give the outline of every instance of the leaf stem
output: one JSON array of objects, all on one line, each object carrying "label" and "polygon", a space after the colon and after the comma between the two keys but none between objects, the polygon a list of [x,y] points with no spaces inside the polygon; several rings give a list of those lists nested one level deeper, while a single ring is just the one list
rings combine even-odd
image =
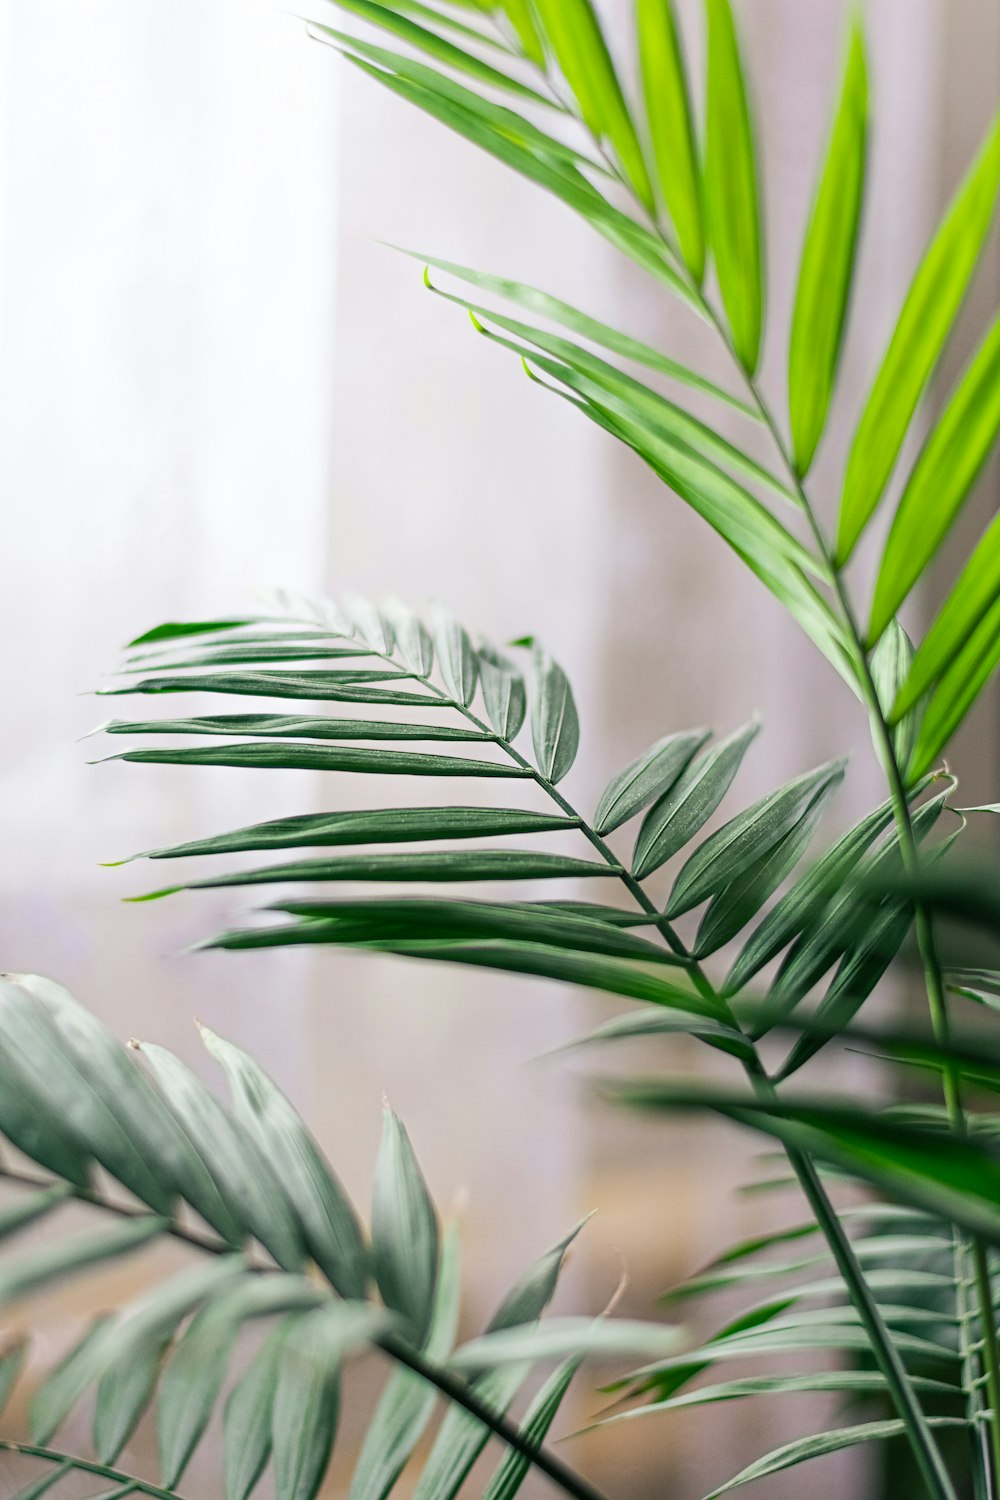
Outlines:
[{"label": "leaf stem", "polygon": [[40,1446],[0,1439],[0,1451],[23,1455],[57,1465],[66,1470],[74,1470],[95,1476],[120,1486],[117,1495],[122,1496],[137,1492],[155,1500],[183,1500],[179,1492],[166,1489],[106,1465]]}]

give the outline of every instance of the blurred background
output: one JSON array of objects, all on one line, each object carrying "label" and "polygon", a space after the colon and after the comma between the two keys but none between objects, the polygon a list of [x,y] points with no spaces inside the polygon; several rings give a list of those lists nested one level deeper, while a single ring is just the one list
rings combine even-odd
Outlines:
[{"label": "blurred background", "polygon": [[[272,586],[443,601],[471,627],[501,640],[532,631],[568,669],[580,702],[584,741],[571,792],[589,807],[611,772],[665,732],[703,721],[726,733],[759,709],[767,726],[741,781],[744,802],[833,753],[855,753],[838,817],[846,821],[881,797],[878,773],[847,691],[740,565],[621,448],[532,387],[451,308],[424,293],[419,265],[383,247],[383,240],[530,281],[711,370],[715,352],[694,325],[560,207],[308,42],[297,19],[249,0],[0,1],[0,492],[3,504],[0,933],[4,966],[58,977],[117,1031],[169,1044],[201,1069],[194,1015],[259,1054],[297,1103],[362,1205],[368,1202],[383,1090],[405,1119],[441,1204],[466,1196],[467,1325],[480,1325],[507,1282],[586,1210],[599,1209],[575,1256],[562,1301],[575,1309],[600,1309],[628,1265],[627,1311],[648,1317],[657,1294],[773,1211],[732,1191],[755,1175],[750,1142],[720,1126],[638,1126],[588,1104],[565,1063],[536,1060],[605,1014],[592,996],[543,983],[344,954],[185,955],[183,950],[240,907],[232,898],[125,907],[120,899],[150,883],[140,867],[103,870],[99,861],[289,811],[400,800],[395,785],[88,763],[109,750],[86,735],[107,713],[94,696],[125,640],[163,619],[242,612]],[[861,272],[835,423],[816,480],[834,497],[838,457],[924,241],[1000,98],[1000,7],[995,0],[866,0],[874,77],[874,165]],[[737,6],[755,83],[765,165],[771,303],[764,381],[781,404],[790,286],[836,79],[846,5],[836,0],[747,0]],[[621,1500],[692,1500],[768,1447],[810,1427],[812,1407],[664,1416],[570,1443],[564,1452]],[[41,1329],[32,1374],[51,1362],[93,1308],[108,1305],[160,1267],[136,1260],[129,1286],[101,1275],[17,1314]],[[768,1484],[772,1500],[838,1486],[861,1498],[883,1493],[871,1460],[843,1454]],[[995,798],[999,716],[987,700],[954,758],[969,801]],[[993,245],[948,364],[953,376],[1000,291],[1000,251]],[[186,1483],[194,1500],[214,1493],[210,1453]],[[28,1473],[0,1457],[0,1495],[13,1492]],[[357,1412],[370,1404],[378,1369],[356,1379]],[[695,60],[700,42],[696,3],[682,6]],[[994,472],[968,534],[998,503]],[[585,1384],[572,1416],[580,1426],[597,1405]],[[626,7],[608,6],[610,34],[625,33]],[[673,1065],[695,1068],[698,1055],[674,1047]],[[348,1442],[327,1493],[341,1494]]]}]

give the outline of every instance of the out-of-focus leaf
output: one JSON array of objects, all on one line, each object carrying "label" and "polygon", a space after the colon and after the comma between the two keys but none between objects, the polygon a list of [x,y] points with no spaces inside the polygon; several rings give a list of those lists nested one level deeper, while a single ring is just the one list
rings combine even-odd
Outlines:
[{"label": "out-of-focus leaf", "polygon": [[797,778],[757,802],[712,834],[687,860],[675,881],[666,910],[668,918],[682,914],[736,880],[752,865],[763,857],[793,829],[817,800],[828,798],[842,779],[846,762],[831,763]]},{"label": "out-of-focus leaf", "polygon": [[[430,1420],[437,1397],[436,1391],[420,1375],[402,1367],[395,1371],[387,1385],[366,1431],[364,1442],[352,1476],[349,1500],[386,1500]],[[434,1307],[424,1353],[430,1363],[443,1364],[451,1353],[458,1321],[460,1244],[457,1224],[451,1223],[444,1228]]]},{"label": "out-of-focus leaf", "polygon": [[865,178],[868,112],[868,82],[863,33],[859,19],[852,26],[839,103],[804,242],[792,324],[789,355],[789,410],[794,458],[798,474],[806,475],[822,435],[834,387],[844,333],[855,262]]},{"label": "out-of-focus leaf", "polygon": [[452,1357],[451,1363],[458,1368],[478,1367],[571,1356],[604,1355],[625,1355],[654,1358],[677,1347],[679,1336],[677,1329],[658,1324],[628,1320],[579,1317],[557,1317],[526,1327],[516,1327],[490,1332],[461,1346]]},{"label": "out-of-focus leaf", "polygon": [[249,1367],[234,1386],[226,1402],[224,1420],[225,1488],[226,1500],[246,1500],[255,1487],[267,1463],[271,1450],[270,1414],[274,1401],[283,1346],[293,1326],[293,1320],[289,1318],[280,1323],[253,1358]]},{"label": "out-of-focus leaf", "polygon": [[876,584],[868,633],[870,643],[878,640],[915,584],[922,577],[947,536],[985,464],[1000,432],[1000,320],[996,321],[974,357],[929,436],[915,464],[897,509],[883,553]]},{"label": "out-of-focus leaf", "polygon": [[[711,1500],[741,1485],[773,1475],[805,1461],[847,1448],[874,1441],[883,1441],[907,1434],[907,1426],[902,1420],[893,1418],[859,1424],[797,1439],[773,1450],[744,1469],[725,1484],[710,1492],[704,1500]],[[938,1416],[927,1418],[929,1425],[935,1428],[964,1426],[964,1419]]]},{"label": "out-of-focus leaf", "polygon": [[563,670],[537,645],[533,654],[533,695],[531,721],[533,747],[537,765],[543,777],[554,785],[562,780],[574,762],[579,744],[579,720],[570,684]]},{"label": "out-of-focus leaf", "polygon": [[839,517],[837,559],[845,564],[882,497],[919,401],[953,327],[992,220],[1000,176],[1000,118],[993,123],[980,152],[916,272],[854,436],[846,470]]},{"label": "out-of-focus leaf", "polygon": [[656,170],[658,188],[672,220],[682,255],[696,283],[700,284],[704,273],[705,247],[701,178],[691,104],[678,24],[672,0],[639,0],[636,10],[639,53],[646,113]]},{"label": "out-of-focus leaf", "polygon": [[132,1253],[168,1229],[170,1222],[159,1216],[143,1214],[109,1227],[79,1232],[6,1258],[0,1268],[0,1306],[13,1302],[65,1277],[99,1264]]},{"label": "out-of-focus leaf", "polygon": [[202,1026],[201,1033],[204,1043],[226,1073],[233,1094],[235,1118],[276,1170],[313,1259],[336,1290],[346,1299],[364,1299],[369,1282],[368,1257],[361,1227],[349,1198],[294,1108],[256,1061],[241,1049]]},{"label": "out-of-focus leaf", "polygon": [[[534,1445],[542,1445],[580,1364],[580,1358],[572,1357],[560,1364],[539,1390],[528,1408],[520,1429],[522,1436]],[[517,1451],[509,1448],[482,1495],[484,1500],[513,1500],[528,1474],[530,1466],[529,1460]]]},{"label": "out-of-focus leaf", "polygon": [[384,1109],[382,1138],[377,1162],[372,1217],[372,1257],[377,1284],[387,1306],[403,1315],[418,1344],[425,1340],[433,1310],[439,1258],[439,1235],[437,1213],[405,1129],[388,1105]]},{"label": "out-of-focus leaf", "polygon": [[750,744],[759,731],[759,723],[754,720],[699,757],[670,789],[656,801],[641,825],[633,856],[633,874],[640,880],[662,866],[675,852],[687,845],[718,806],[732,782]]},{"label": "out-of-focus leaf", "polygon": [[735,351],[747,372],[754,373],[758,363],[763,322],[763,270],[759,197],[754,142],[744,74],[729,0],[706,0],[708,27],[707,132],[704,180],[710,241]]},{"label": "out-of-focus leaf", "polygon": [[564,75],[578,102],[581,114],[595,137],[609,140],[625,173],[642,202],[652,211],[654,205],[653,194],[633,122],[596,14],[589,0],[535,0],[535,6],[548,40]]}]

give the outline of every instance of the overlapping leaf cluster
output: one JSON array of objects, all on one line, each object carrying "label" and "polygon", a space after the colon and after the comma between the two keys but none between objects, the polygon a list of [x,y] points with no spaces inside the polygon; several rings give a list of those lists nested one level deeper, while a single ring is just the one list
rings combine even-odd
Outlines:
[{"label": "overlapping leaf cluster", "polygon": [[[455,1350],[460,1288],[458,1226],[442,1229],[405,1129],[387,1106],[378,1159],[370,1236],[300,1117],[258,1064],[242,1050],[203,1028],[203,1040],[230,1083],[229,1109],[172,1052],[146,1044],[125,1048],[59,985],[30,975],[0,979],[0,1021],[6,1047],[0,1067],[0,1132],[43,1176],[5,1161],[0,1178],[8,1189],[0,1216],[0,1302],[6,1307],[100,1263],[120,1260],[167,1236],[192,1249],[192,1264],[157,1282],[132,1304],[95,1320],[31,1396],[31,1443],[13,1445],[45,1466],[21,1493],[40,1496],[72,1470],[102,1480],[101,1494],[175,1495],[217,1406],[223,1407],[226,1500],[248,1500],[269,1465],[278,1500],[312,1500],[321,1486],[336,1435],[342,1367],[349,1355],[371,1345],[399,1365],[374,1412],[351,1482],[353,1500],[388,1496],[429,1425],[441,1392],[453,1401],[420,1468],[415,1492],[425,1500],[453,1498],[494,1430],[519,1437],[486,1487],[492,1500],[515,1495],[585,1353],[668,1349],[673,1334],[662,1325],[558,1317],[539,1324],[579,1225],[516,1281],[480,1337]],[[116,1467],[148,1407],[154,1406],[161,1473],[157,1484],[124,1474]],[[81,1401],[92,1396],[93,1459],[71,1457],[50,1446]],[[528,1405],[521,1435],[503,1419],[540,1359],[560,1361]],[[56,1219],[73,1199],[94,1209],[99,1227],[58,1227],[18,1248],[18,1235]],[[8,1399],[24,1360],[24,1343],[9,1341],[0,1358],[0,1395]],[[246,1359],[236,1354],[244,1329],[263,1319],[268,1335]]]}]

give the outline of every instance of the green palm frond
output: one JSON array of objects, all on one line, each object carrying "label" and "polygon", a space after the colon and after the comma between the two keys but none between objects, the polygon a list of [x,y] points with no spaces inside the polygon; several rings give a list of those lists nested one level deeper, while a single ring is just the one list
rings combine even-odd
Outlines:
[{"label": "green palm frond", "polygon": [[[216,1409],[223,1410],[227,1500],[247,1500],[270,1462],[278,1500],[312,1500],[320,1488],[335,1438],[342,1366],[352,1353],[374,1346],[398,1366],[376,1410],[351,1483],[354,1500],[384,1500],[397,1483],[443,1394],[462,1416],[446,1416],[418,1485],[429,1500],[449,1500],[492,1432],[511,1444],[518,1461],[502,1463],[495,1483],[513,1495],[533,1463],[553,1476],[567,1492],[595,1500],[590,1486],[538,1446],[581,1359],[591,1350],[625,1356],[669,1348],[674,1333],[662,1325],[555,1319],[545,1341],[531,1331],[548,1304],[577,1227],[516,1281],[481,1339],[453,1350],[460,1283],[456,1227],[440,1224],[405,1129],[387,1108],[377,1168],[370,1234],[294,1108],[247,1053],[203,1029],[204,1041],[228,1078],[233,1102],[228,1108],[172,1054],[147,1044],[123,1047],[60,986],[34,975],[0,979],[0,1133],[33,1165],[30,1171],[4,1162],[0,1178],[9,1192],[0,1219],[0,1300],[7,1305],[99,1264],[119,1261],[168,1236],[196,1253],[191,1265],[155,1283],[133,1303],[95,1321],[32,1395],[30,1442],[1,1445],[37,1459],[43,1488],[70,1470],[143,1494],[174,1499]],[[161,1473],[157,1483],[130,1476],[118,1467],[138,1423],[150,1407],[155,1411]],[[537,1364],[555,1359],[570,1360],[528,1411],[526,1433],[506,1415]],[[56,1219],[70,1200],[89,1206],[97,1224],[19,1246],[18,1235],[31,1225]],[[92,1401],[93,1458],[64,1454],[51,1445],[84,1399]],[[0,1395],[10,1397],[23,1360],[23,1344],[14,1341],[0,1355]],[[272,1331],[249,1361],[239,1352],[246,1325],[265,1319]],[[500,1332],[524,1340],[513,1364]],[[242,1361],[242,1371],[231,1385],[228,1370]]]}]

